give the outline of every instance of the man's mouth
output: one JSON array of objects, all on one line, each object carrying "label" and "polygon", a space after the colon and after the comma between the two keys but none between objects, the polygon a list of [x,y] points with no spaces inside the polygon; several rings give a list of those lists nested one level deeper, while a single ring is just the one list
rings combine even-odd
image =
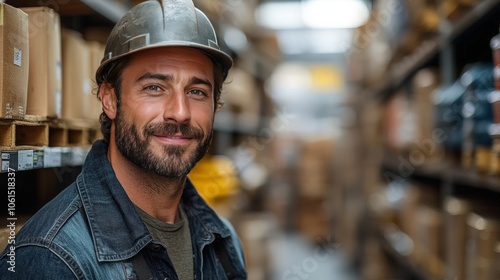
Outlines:
[{"label": "man's mouth", "polygon": [[202,131],[186,124],[179,125],[167,123],[165,124],[152,124],[145,129],[145,135],[149,135],[155,138],[161,142],[166,144],[177,145],[185,145],[189,143],[194,140],[202,139],[203,135]]}]

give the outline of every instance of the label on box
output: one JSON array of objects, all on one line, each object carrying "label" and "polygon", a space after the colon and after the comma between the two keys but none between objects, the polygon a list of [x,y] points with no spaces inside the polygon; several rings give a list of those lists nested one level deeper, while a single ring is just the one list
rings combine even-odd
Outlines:
[{"label": "label on box", "polygon": [[34,150],[33,153],[33,169],[39,169],[44,167],[44,151],[42,150]]},{"label": "label on box", "polygon": [[33,150],[22,150],[18,151],[18,169],[19,171],[24,170],[29,170],[33,169]]},{"label": "label on box", "polygon": [[2,172],[8,172],[8,169],[11,168],[15,170],[17,169],[17,152],[15,151],[6,151],[2,152]]},{"label": "label on box", "polygon": [[22,51],[20,49],[14,48],[14,64],[18,66],[22,66]]},{"label": "label on box", "polygon": [[9,165],[9,161],[4,161],[2,160],[1,172],[8,172]]},{"label": "label on box", "polygon": [[1,154],[2,160],[1,172],[7,172],[9,167],[10,159],[10,154],[8,153],[3,153]]},{"label": "label on box", "polygon": [[48,148],[44,148],[44,166],[45,168],[50,167],[58,167],[62,166],[62,161],[61,157],[62,149],[59,147],[46,147]]},{"label": "label on box", "polygon": [[6,106],[5,111],[5,118],[12,118],[13,112],[12,108],[9,102],[7,102],[5,106]]},{"label": "label on box", "polygon": [[18,116],[22,118],[24,117],[25,113],[24,107],[22,106],[18,106]]}]

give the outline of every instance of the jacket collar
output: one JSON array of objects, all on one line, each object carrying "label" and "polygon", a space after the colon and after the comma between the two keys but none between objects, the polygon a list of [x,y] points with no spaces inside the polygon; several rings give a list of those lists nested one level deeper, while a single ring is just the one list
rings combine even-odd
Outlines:
[{"label": "jacket collar", "polygon": [[[81,197],[84,209],[87,215],[91,232],[95,245],[96,253],[99,261],[113,261],[131,258],[153,240],[131,201],[118,180],[107,158],[107,144],[103,140],[95,142],[87,157],[81,173],[77,179],[77,187]],[[191,228],[193,244],[199,244],[198,239],[204,239],[208,236],[219,235],[224,238],[231,234],[229,230],[215,213],[200,196],[188,179],[181,199],[191,224],[203,225]]]}]

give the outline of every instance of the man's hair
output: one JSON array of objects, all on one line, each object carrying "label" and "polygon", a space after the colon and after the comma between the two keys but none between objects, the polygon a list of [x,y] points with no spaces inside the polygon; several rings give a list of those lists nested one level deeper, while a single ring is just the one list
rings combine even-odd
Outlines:
[{"label": "man's hair", "polygon": [[[117,101],[117,108],[120,107],[122,79],[122,72],[128,65],[130,61],[130,56],[126,56],[118,59],[116,61],[112,62],[102,71],[101,70],[102,75],[96,77],[97,89],[97,98],[102,102],[100,95],[100,86],[103,84],[108,83],[110,87],[115,90]],[[213,63],[214,83],[214,98],[215,110],[222,108],[223,102],[220,98],[221,96],[222,88],[225,77],[221,65],[209,56]],[[103,111],[99,117],[99,121],[101,125],[101,131],[104,137],[104,140],[109,143],[110,139],[111,124],[112,122],[110,118]]]}]

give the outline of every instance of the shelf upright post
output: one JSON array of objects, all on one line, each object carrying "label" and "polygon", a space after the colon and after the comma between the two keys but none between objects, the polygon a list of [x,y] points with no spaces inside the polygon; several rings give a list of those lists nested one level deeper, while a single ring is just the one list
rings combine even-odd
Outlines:
[{"label": "shelf upright post", "polygon": [[447,18],[445,14],[444,8],[444,4],[437,4],[439,5],[438,9],[440,21],[439,26],[439,30],[441,41],[441,52],[439,56],[440,70],[442,85],[448,85],[453,83],[456,79],[455,75],[456,67],[454,57],[454,51],[452,43],[450,39],[453,29],[453,25]]}]

